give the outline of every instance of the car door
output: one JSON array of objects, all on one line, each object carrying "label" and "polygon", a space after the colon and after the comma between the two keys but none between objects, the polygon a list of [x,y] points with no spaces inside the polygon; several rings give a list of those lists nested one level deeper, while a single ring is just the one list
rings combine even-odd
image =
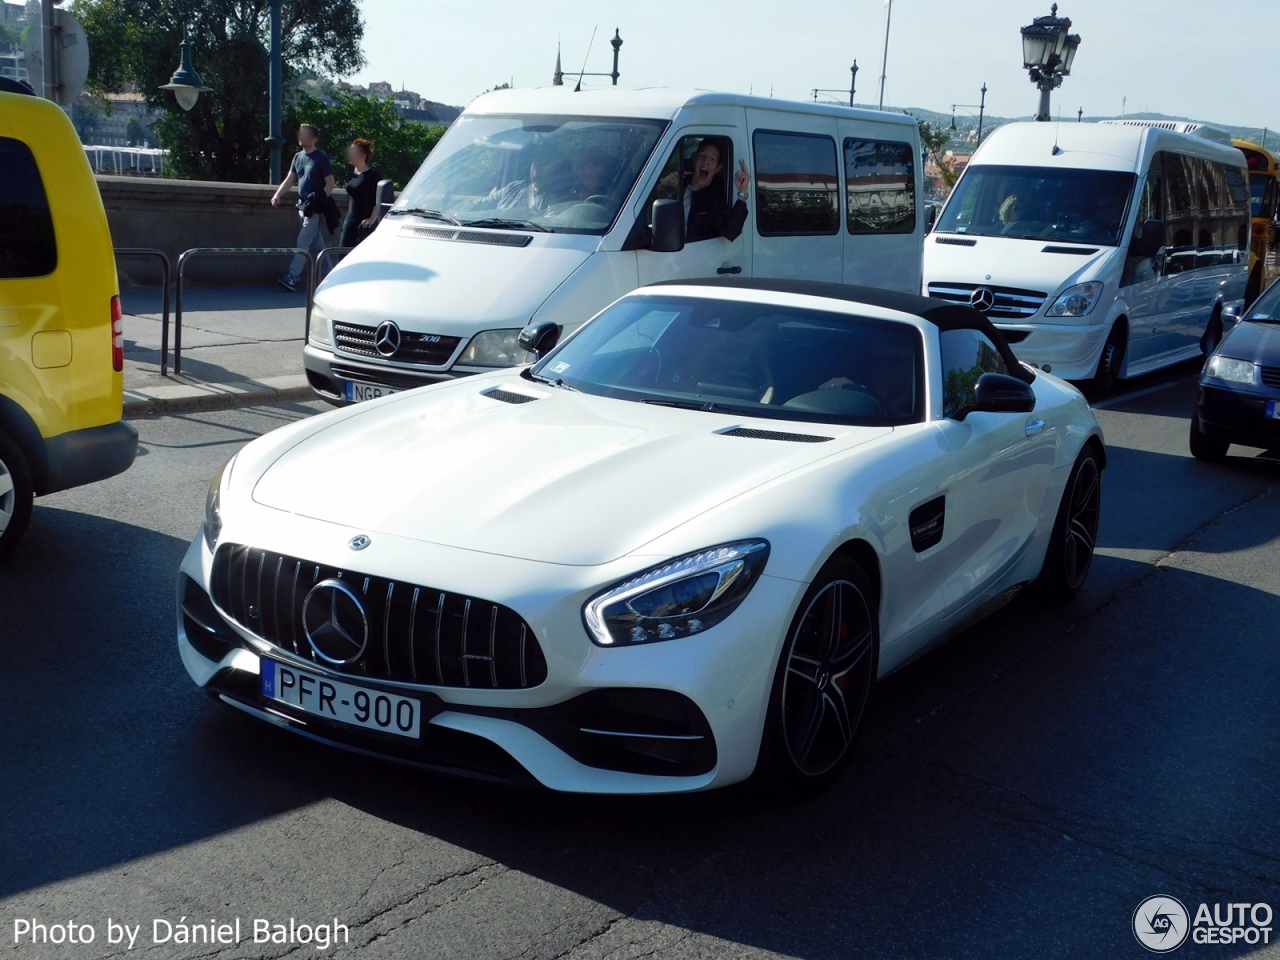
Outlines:
[{"label": "car door", "polygon": [[1202,279],[1197,238],[1198,218],[1198,179],[1196,158],[1165,151],[1163,155],[1166,186],[1166,240],[1160,303],[1147,356],[1154,362],[1160,357],[1177,351],[1185,338],[1184,331],[1195,309],[1198,282]]},{"label": "car door", "polygon": [[838,169],[837,123],[834,117],[749,109],[745,112],[751,134],[753,190],[749,220],[754,231],[753,272],[758,277],[791,278],[841,282],[844,246],[841,233],[840,180]]},{"label": "car door", "polygon": [[[1128,308],[1129,331],[1128,360],[1131,364],[1141,363],[1150,356],[1161,300],[1163,250],[1163,226],[1165,214],[1162,154],[1158,153],[1153,157],[1145,177],[1138,189],[1137,213],[1120,282],[1122,295]],[[1162,231],[1158,242],[1153,242],[1144,229],[1146,223],[1152,224],[1145,229]]]},{"label": "car door", "polygon": [[953,532],[951,574],[943,589],[946,615],[958,614],[988,589],[1020,557],[1037,529],[1045,504],[1060,436],[1039,405],[1032,413],[1000,413],[965,411],[973,401],[977,379],[985,373],[1009,373],[1000,351],[981,330],[960,328],[941,331],[939,338],[943,385],[943,420],[940,428],[953,454],[955,471],[946,495],[945,525]]},{"label": "car door", "polygon": [[[681,113],[680,126],[666,148],[666,160],[644,195],[645,199],[635,213],[640,228],[649,223],[653,201],[660,199],[680,199],[684,190],[677,184],[682,178],[687,181],[700,144],[708,137],[724,149],[724,168],[718,188],[725,190],[728,198],[733,198],[732,172],[737,169],[739,159],[749,157],[742,108],[725,107],[719,108],[701,107]],[[717,237],[687,243],[681,251],[659,252],[640,247],[637,251],[639,284],[643,285],[663,280],[700,278],[727,275],[751,276],[752,267],[752,238],[750,228],[744,228],[742,234],[733,241]]]}]

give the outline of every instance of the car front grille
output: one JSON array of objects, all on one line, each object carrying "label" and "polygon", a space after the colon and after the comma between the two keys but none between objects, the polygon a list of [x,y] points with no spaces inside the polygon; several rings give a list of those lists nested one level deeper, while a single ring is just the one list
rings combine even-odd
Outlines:
[{"label": "car front grille", "polygon": [[1261,366],[1261,379],[1264,384],[1273,387],[1280,387],[1280,367],[1270,366]]},{"label": "car front grille", "polygon": [[350,354],[432,366],[443,366],[451,358],[461,338],[449,336],[401,331],[401,343],[396,352],[388,356],[379,353],[374,345],[377,328],[335,321],[333,327],[335,345],[338,350]]},{"label": "car front grille", "polygon": [[[279,648],[354,677],[453,687],[520,689],[537,686],[547,678],[547,664],[532,629],[510,608],[482,599],[354,572],[235,543],[219,546],[213,563],[212,596],[218,607],[244,628]],[[329,579],[339,580],[359,597],[368,627],[366,650],[355,661],[336,668],[316,657],[303,626],[303,605],[312,586]]]},{"label": "car front grille", "polygon": [[928,285],[928,295],[933,298],[959,303],[969,304],[974,291],[982,286],[993,292],[994,304],[986,313],[987,317],[995,319],[1025,319],[1036,314],[1047,298],[1047,294],[1039,291],[971,283],[947,282],[933,282]]}]

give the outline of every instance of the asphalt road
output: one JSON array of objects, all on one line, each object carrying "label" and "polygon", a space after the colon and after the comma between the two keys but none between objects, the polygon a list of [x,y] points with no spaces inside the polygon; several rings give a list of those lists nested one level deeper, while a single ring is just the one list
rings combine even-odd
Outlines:
[{"label": "asphalt road", "polygon": [[[318,407],[293,405],[139,420],[143,453],[128,475],[39,501],[27,538],[0,574],[0,957],[129,956],[107,940],[107,919],[143,926],[134,954],[157,957],[318,955],[312,946],[251,943],[252,919],[347,924],[351,941],[336,956],[488,958],[791,957],[1142,957],[1130,919],[1144,897],[1167,893],[1188,905],[1268,902],[1280,914],[1280,463],[1238,448],[1221,467],[1191,461],[1185,443],[1195,372],[1185,367],[1134,385],[1141,392],[1099,411],[1109,445],[1099,555],[1084,595],[1066,610],[1046,611],[1023,599],[880,685],[875,711],[851,768],[834,789],[811,801],[785,806],[737,788],[707,795],[639,800],[564,797],[443,779],[324,748],[218,706],[193,688],[176,656],[172,591],[177,563],[199,523],[208,476],[247,439]],[[236,946],[150,944],[153,919],[231,922],[240,917],[247,940]],[[14,943],[14,918],[94,924],[94,944],[33,947]],[[1179,953],[1209,956],[1280,956],[1280,946],[1185,944]]]}]

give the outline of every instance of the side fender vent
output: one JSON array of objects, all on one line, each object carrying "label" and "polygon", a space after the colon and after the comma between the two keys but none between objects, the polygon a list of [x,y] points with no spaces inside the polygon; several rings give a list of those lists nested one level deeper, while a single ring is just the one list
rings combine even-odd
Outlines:
[{"label": "side fender vent", "polygon": [[484,392],[481,395],[492,399],[511,404],[522,404],[540,399],[539,397],[532,396],[499,388],[495,388]]},{"label": "side fender vent", "polygon": [[910,513],[908,521],[912,545],[917,553],[922,552],[939,543],[944,534],[945,497],[938,497],[917,507]]},{"label": "side fender vent", "polygon": [[816,443],[827,442],[835,438],[825,436],[745,428],[739,427],[722,433],[723,436],[727,436],[777,441],[805,443]]}]

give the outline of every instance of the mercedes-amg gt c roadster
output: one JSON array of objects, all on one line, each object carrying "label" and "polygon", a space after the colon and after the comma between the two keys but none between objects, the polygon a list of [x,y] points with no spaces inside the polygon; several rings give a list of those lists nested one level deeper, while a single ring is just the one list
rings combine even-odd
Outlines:
[{"label": "mercedes-amg gt c roadster", "polygon": [[529,366],[432,385],[305,419],[249,443],[212,479],[204,523],[181,564],[177,593],[179,650],[192,679],[212,696],[262,720],[329,744],[436,769],[578,792],[649,793],[702,790],[754,777],[771,789],[797,795],[828,783],[848,760],[876,681],[1030,586],[1049,602],[1069,599],[1082,587],[1093,557],[1105,456],[1100,427],[1077,389],[1017,362],[1001,334],[972,307],[843,285],[743,280],[657,284],[622,297]]}]

